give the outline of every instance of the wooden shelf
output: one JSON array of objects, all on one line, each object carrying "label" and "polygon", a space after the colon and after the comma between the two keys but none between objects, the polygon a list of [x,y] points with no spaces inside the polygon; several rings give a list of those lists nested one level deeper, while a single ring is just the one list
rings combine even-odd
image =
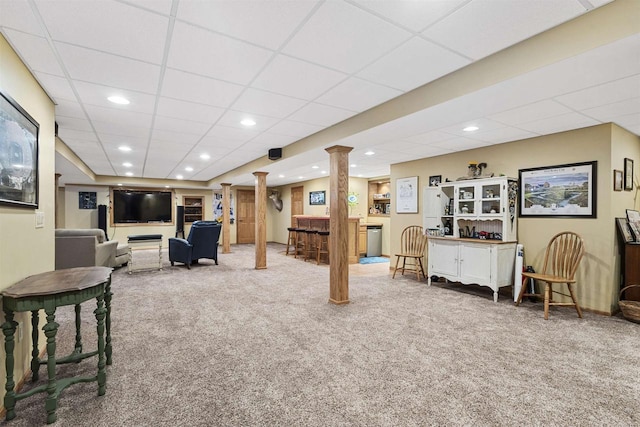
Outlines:
[{"label": "wooden shelf", "polygon": [[183,196],[184,216],[184,223],[192,223],[196,221],[204,220],[204,197],[200,196]]}]

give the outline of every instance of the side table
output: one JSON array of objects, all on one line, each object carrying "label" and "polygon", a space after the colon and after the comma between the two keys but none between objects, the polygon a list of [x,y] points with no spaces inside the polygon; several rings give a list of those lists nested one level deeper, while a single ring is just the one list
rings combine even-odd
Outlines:
[{"label": "side table", "polygon": [[154,266],[140,266],[134,269],[134,261],[132,249],[133,246],[152,246],[156,244],[158,245],[158,269],[162,271],[162,234],[150,234],[148,235],[128,235],[129,254],[128,271],[130,275],[133,271],[153,268],[157,268]]},{"label": "side table", "polygon": [[[53,271],[30,276],[1,291],[5,321],[1,326],[5,337],[6,367],[6,376],[4,404],[6,411],[6,421],[16,417],[15,406],[17,401],[45,391],[48,396],[46,400],[47,423],[56,422],[57,399],[61,391],[72,384],[96,381],[98,385],[98,395],[103,396],[106,391],[106,365],[112,364],[111,325],[110,319],[112,294],[110,289],[112,267],[79,267]],[[18,324],[14,320],[14,312],[32,311],[32,357],[31,364],[32,378],[34,382],[38,380],[40,364],[47,364],[48,383],[23,393],[16,393],[13,375],[14,365],[15,332]],[[68,356],[56,360],[56,336],[59,324],[55,322],[55,312],[57,307],[75,304],[76,320],[76,339],[74,351]],[[80,304],[95,297],[98,306],[94,311],[97,322],[97,350],[83,353],[80,329]],[[98,354],[98,368],[97,375],[92,377],[73,377],[60,379],[56,379],[56,364],[76,362]],[[42,308],[45,312],[47,322],[43,328],[47,341],[47,359],[40,361],[38,354],[38,338],[39,312]]]}]

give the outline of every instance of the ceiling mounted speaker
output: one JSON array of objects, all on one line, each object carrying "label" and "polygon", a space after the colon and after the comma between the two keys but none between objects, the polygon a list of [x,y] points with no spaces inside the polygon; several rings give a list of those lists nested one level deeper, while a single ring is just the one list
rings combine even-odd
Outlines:
[{"label": "ceiling mounted speaker", "polygon": [[281,158],[282,156],[282,148],[275,148],[273,149],[269,149],[268,156],[269,159],[272,160],[277,160]]}]

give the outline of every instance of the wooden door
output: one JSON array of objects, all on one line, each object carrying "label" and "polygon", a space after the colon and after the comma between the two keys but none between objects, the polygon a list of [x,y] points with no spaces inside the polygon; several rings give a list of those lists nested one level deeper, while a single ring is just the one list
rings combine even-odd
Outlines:
[{"label": "wooden door", "polygon": [[295,219],[292,217],[295,215],[304,215],[304,186],[299,186],[297,187],[291,187],[291,227],[296,225]]},{"label": "wooden door", "polygon": [[237,224],[236,228],[237,232],[237,244],[250,243],[255,243],[255,223],[256,219],[255,210],[255,190],[237,190],[237,207],[236,218]]}]

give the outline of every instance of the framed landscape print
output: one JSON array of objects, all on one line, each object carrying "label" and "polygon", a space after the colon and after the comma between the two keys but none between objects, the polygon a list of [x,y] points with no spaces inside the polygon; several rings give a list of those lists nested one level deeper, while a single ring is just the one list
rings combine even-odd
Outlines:
[{"label": "framed landscape print", "polygon": [[596,218],[597,161],[588,162],[526,169],[520,169],[519,174],[520,192],[519,190],[519,217],[573,217]]}]

